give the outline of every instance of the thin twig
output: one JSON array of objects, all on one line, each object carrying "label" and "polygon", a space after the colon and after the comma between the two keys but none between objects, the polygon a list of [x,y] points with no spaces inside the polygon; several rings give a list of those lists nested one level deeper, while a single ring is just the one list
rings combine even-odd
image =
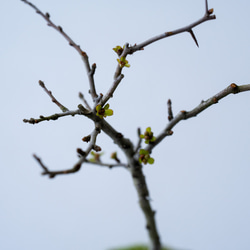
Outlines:
[{"label": "thin twig", "polygon": [[40,118],[36,118],[24,119],[23,120],[24,123],[37,124],[44,121],[57,120],[57,119],[65,116],[69,116],[82,115],[82,112],[78,109],[79,110],[72,111],[68,111],[61,113],[56,113],[52,115],[48,116],[42,116],[41,114]]},{"label": "thin twig", "polygon": [[50,97],[52,101],[53,102],[63,111],[61,112],[65,112],[70,111],[58,101],[57,100],[52,94],[52,92],[47,89],[43,81],[39,80],[39,84],[45,91]]},{"label": "thin twig", "polygon": [[205,13],[208,13],[208,4],[207,0],[205,0]]},{"label": "thin twig", "polygon": [[147,46],[157,41],[171,36],[185,32],[190,32],[190,30],[196,26],[207,21],[215,19],[216,17],[215,15],[211,15],[212,13],[209,15],[208,16],[206,12],[205,15],[201,18],[187,26],[171,31],[167,32],[164,33],[149,39],[137,45],[135,45],[129,48],[129,52],[127,53],[131,54],[139,50],[141,50]]},{"label": "thin twig", "polygon": [[91,110],[91,108],[84,96],[80,91],[79,93],[79,97],[83,102],[88,109]]},{"label": "thin twig", "polygon": [[101,99],[100,104],[102,107],[112,96],[113,98],[113,94],[121,81],[124,77],[123,73],[122,75],[121,73],[114,81],[111,87],[107,92],[103,98]]},{"label": "thin twig", "polygon": [[[216,15],[212,15],[213,11],[213,9],[208,10],[207,4],[207,0],[205,2],[206,6],[205,9],[205,13],[203,17],[192,23],[191,24],[181,28],[172,31],[166,32],[157,36],[151,38],[137,45],[131,46],[127,43],[124,46],[124,48],[121,54],[119,54],[119,58],[126,58],[128,54],[133,54],[134,52],[142,50],[147,46],[159,40],[178,34],[185,32],[189,32],[194,40],[197,46],[199,47],[198,42],[196,38],[192,29],[202,23],[211,20],[216,19]],[[123,67],[120,67],[119,62],[116,68],[114,76],[114,80],[118,79],[118,78],[122,73]],[[108,94],[104,95],[107,96]]]},{"label": "thin twig", "polygon": [[[139,199],[139,202],[145,216],[147,222],[146,227],[148,231],[152,245],[152,250],[160,250],[161,246],[160,239],[156,225],[155,216],[155,212],[151,207],[149,193],[144,175],[135,150],[138,151],[140,145],[139,141],[136,149],[129,139],[123,137],[123,135],[115,130],[111,125],[104,120],[97,117],[94,113],[80,105],[78,105],[79,110],[65,112],[67,115],[78,114],[84,115],[90,119],[93,120],[98,130],[96,129],[92,132],[90,144],[85,152],[81,151],[81,156],[78,162],[71,169],[60,171],[50,171],[42,162],[40,158],[34,155],[35,158],[44,171],[43,174],[48,175],[52,178],[59,174],[67,174],[76,172],[80,170],[82,164],[87,161],[86,157],[96,145],[96,138],[100,130],[102,130],[120,147],[127,157],[128,163],[128,169],[130,170]],[[113,84],[107,93],[103,98],[98,97],[96,93],[93,75],[94,75],[96,66],[94,63],[90,68],[88,57],[86,53],[80,49],[80,46],[76,45],[73,41],[63,30],[61,26],[56,26],[50,21],[50,17],[48,13],[44,14],[32,4],[25,0],[21,0],[28,4],[36,10],[38,14],[42,15],[47,21],[49,26],[51,26],[61,33],[65,37],[69,44],[75,48],[81,56],[85,64],[89,78],[90,90],[91,95],[94,102],[100,101],[103,105],[110,99],[123,77],[122,72],[122,67],[117,66]],[[204,17],[189,25],[179,29],[170,32],[166,32],[158,36],[152,38],[140,44],[129,47],[127,43],[124,49],[120,56],[126,58],[127,54],[132,54],[136,51],[141,50],[148,45],[161,39],[184,32],[189,32],[198,46],[198,43],[192,31],[194,27],[206,21],[215,19],[215,16],[212,16],[212,10],[208,10],[207,1],[205,1],[206,7],[205,5],[206,11]],[[149,144],[148,151],[151,151],[155,145],[156,145],[168,135],[171,133],[171,129],[181,120],[189,118],[199,113],[212,104],[207,104],[207,106],[201,106],[199,111],[192,110],[188,112],[183,111],[171,120],[165,129],[163,133],[158,136],[155,142]],[[47,117],[47,119],[56,119],[62,116],[61,114],[57,114],[52,117],[54,118]],[[233,93],[239,90],[237,86],[231,86]],[[220,96],[212,100],[214,101],[218,101]],[[89,109],[89,104],[85,106]],[[40,117],[40,119],[45,119],[45,117]],[[30,122],[32,120],[28,120],[25,122]],[[243,91],[244,87],[240,89]]]},{"label": "thin twig", "polygon": [[142,138],[140,137],[141,133],[141,129],[139,127],[137,130],[138,140],[137,144],[135,148],[134,153],[136,154],[141,147]]},{"label": "thin twig", "polygon": [[172,105],[172,103],[170,99],[169,99],[167,103],[168,109],[168,119],[170,122],[173,118]]},{"label": "thin twig", "polygon": [[76,50],[80,55],[85,65],[89,79],[90,91],[93,101],[98,97],[95,87],[94,78],[93,76],[95,71],[96,66],[97,65],[93,64],[91,69],[90,66],[87,53],[81,50],[80,46],[75,43],[64,31],[62,27],[56,25],[51,21],[49,13],[45,13],[45,14],[41,11],[33,4],[30,2],[26,0],[20,0],[22,1],[30,6],[37,11],[35,12],[40,15],[47,21],[48,25],[56,30],[68,41],[69,45],[75,48]]},{"label": "thin twig", "polygon": [[86,159],[85,161],[86,163],[96,165],[111,168],[109,169],[116,167],[123,167],[127,168],[128,167],[127,164],[123,163],[112,164],[99,162],[93,162]]},{"label": "thin twig", "polygon": [[[124,49],[123,49],[121,54],[119,54],[119,58],[123,58],[122,57],[126,58],[126,57],[129,53],[129,44],[127,43],[124,45]],[[120,66],[118,62],[114,76],[114,80],[116,80],[121,74],[123,67]]]},{"label": "thin twig", "polygon": [[40,158],[35,155],[35,154],[33,155],[39,164],[43,169],[42,175],[47,175],[50,177],[48,178],[53,178],[57,175],[68,174],[74,173],[79,171],[82,165],[86,160],[86,158],[93,148],[96,142],[97,135],[100,133],[100,130],[97,126],[92,133],[91,135],[91,139],[90,143],[88,147],[84,152],[80,158],[75,164],[72,168],[65,170],[54,171],[50,171],[43,163]]}]

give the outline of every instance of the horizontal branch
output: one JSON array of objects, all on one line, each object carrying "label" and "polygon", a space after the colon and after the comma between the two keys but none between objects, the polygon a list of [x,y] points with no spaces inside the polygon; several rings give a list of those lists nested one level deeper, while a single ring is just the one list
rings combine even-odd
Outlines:
[{"label": "horizontal branch", "polygon": [[127,164],[123,163],[119,163],[115,164],[111,163],[112,164],[100,162],[95,162],[87,160],[85,160],[86,163],[96,165],[111,168],[109,169],[116,167],[122,167],[126,168],[128,167]]},{"label": "horizontal branch", "polygon": [[246,91],[250,91],[250,84],[238,86],[234,83],[233,83],[228,86],[228,87],[221,91],[217,94],[205,101],[203,101],[196,107],[190,111],[181,111],[173,118],[171,120],[167,125],[165,129],[157,136],[155,141],[150,143],[145,149],[149,151],[147,152],[151,152],[153,148],[161,142],[165,137],[173,134],[172,129],[175,125],[176,125],[182,120],[186,120],[192,117],[194,117],[212,105],[216,104],[221,99],[225,97],[230,94],[235,94]]},{"label": "horizontal branch", "polygon": [[[136,51],[141,50],[147,46],[159,40],[175,35],[185,32],[192,32],[192,29],[198,25],[207,21],[211,20],[216,19],[216,16],[214,15],[210,15],[212,14],[212,10],[209,11],[211,12],[205,13],[205,15],[203,17],[192,23],[186,26],[172,31],[166,32],[164,32],[164,33],[149,39],[137,45],[135,45],[129,48],[129,54],[131,54],[135,52]],[[196,43],[197,45],[197,40]]]},{"label": "horizontal branch", "polygon": [[70,116],[81,115],[81,112],[78,110],[74,110],[76,111],[68,111],[61,113],[56,113],[49,116],[42,116],[42,115],[38,118],[23,119],[23,121],[24,123],[37,124],[44,121],[57,120],[59,118],[66,116]]}]

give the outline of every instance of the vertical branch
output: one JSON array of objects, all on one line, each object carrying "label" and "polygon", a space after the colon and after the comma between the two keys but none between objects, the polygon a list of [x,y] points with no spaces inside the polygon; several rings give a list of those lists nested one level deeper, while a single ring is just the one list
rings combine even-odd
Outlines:
[{"label": "vertical branch", "polygon": [[98,96],[96,92],[94,80],[94,76],[93,78],[95,72],[96,66],[95,62],[92,66],[92,68],[90,68],[90,66],[87,53],[82,51],[81,55],[82,57],[83,62],[84,62],[88,77],[89,81],[90,89],[90,93],[93,101],[95,102],[95,101]]},{"label": "vertical branch", "polygon": [[137,160],[132,159],[128,159],[130,162],[129,168],[133,179],[134,185],[136,189],[138,195],[139,201],[140,206],[142,210],[146,220],[146,229],[147,229],[151,245],[151,250],[160,250],[161,248],[161,243],[160,238],[156,224],[155,215],[155,211],[151,208],[150,201],[149,193],[146,182],[145,177],[142,171],[142,167]]},{"label": "vertical branch", "polygon": [[208,4],[207,0],[205,0],[205,13],[208,13]]},{"label": "vertical branch", "polygon": [[173,118],[172,105],[171,99],[169,99],[167,103],[168,109],[168,119],[170,122]]}]

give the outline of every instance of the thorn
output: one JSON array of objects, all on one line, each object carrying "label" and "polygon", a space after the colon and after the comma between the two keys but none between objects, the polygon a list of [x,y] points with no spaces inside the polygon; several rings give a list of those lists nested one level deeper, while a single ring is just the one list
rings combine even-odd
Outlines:
[{"label": "thorn", "polygon": [[197,46],[198,47],[199,47],[198,42],[191,28],[189,31],[189,32],[191,35]]}]

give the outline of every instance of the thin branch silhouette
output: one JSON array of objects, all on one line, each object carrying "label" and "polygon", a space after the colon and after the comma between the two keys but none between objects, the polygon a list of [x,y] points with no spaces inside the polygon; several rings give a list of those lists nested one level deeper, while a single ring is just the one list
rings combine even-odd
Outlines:
[{"label": "thin branch silhouette", "polygon": [[[152,207],[150,201],[150,194],[143,171],[143,167],[140,156],[140,152],[142,148],[142,142],[141,131],[139,128],[137,132],[139,138],[135,146],[132,141],[115,128],[96,111],[101,110],[105,113],[105,105],[109,99],[113,97],[116,90],[124,77],[122,73],[124,66],[129,67],[126,57],[133,54],[138,51],[142,51],[145,47],[162,39],[185,32],[189,33],[197,46],[199,47],[198,40],[193,31],[195,27],[205,22],[217,18],[213,13],[213,9],[208,9],[208,2],[205,0],[205,14],[200,18],[194,22],[186,26],[157,35],[142,42],[131,46],[128,42],[122,47],[118,46],[115,50],[118,56],[118,63],[115,69],[113,81],[105,94],[97,94],[94,78],[96,67],[95,63],[90,66],[88,55],[65,32],[61,26],[57,26],[51,21],[49,13],[43,13],[37,7],[27,0],[20,0],[30,6],[41,16],[46,20],[48,25],[58,31],[79,54],[83,60],[87,73],[90,90],[89,92],[92,98],[93,104],[92,108],[81,93],[78,95],[85,105],[79,104],[76,110],[70,110],[61,104],[52,94],[41,80],[39,82],[40,85],[50,97],[53,102],[62,110],[62,113],[58,113],[47,116],[41,116],[37,119],[33,118],[22,120],[27,123],[36,124],[45,121],[56,120],[62,117],[79,115],[84,116],[93,121],[94,127],[92,133],[84,136],[82,140],[88,143],[85,150],[77,148],[78,159],[72,167],[65,170],[50,170],[35,153],[33,156],[42,169],[42,174],[52,178],[58,175],[65,175],[75,173],[79,171],[84,163],[96,165],[111,168],[122,167],[129,171],[138,196],[140,206],[146,221],[146,226],[151,244],[151,250],[160,250],[162,245],[158,229],[156,224],[155,211]],[[172,104],[170,99],[168,102],[168,122],[162,132],[151,141],[148,140],[148,145],[145,147],[144,152],[151,153],[155,147],[159,145],[162,140],[173,133],[172,129],[181,121],[196,116],[223,98],[230,94],[234,94],[246,91],[250,91],[250,84],[237,86],[233,83],[226,88],[207,100],[202,102],[190,111],[181,110],[175,117],[172,111]],[[95,161],[91,161],[88,157],[94,149],[98,153],[102,148],[96,144],[98,136],[103,131],[120,149],[124,153],[127,163],[122,163],[115,154],[111,158],[117,162],[114,164],[104,163],[99,160]]]}]

